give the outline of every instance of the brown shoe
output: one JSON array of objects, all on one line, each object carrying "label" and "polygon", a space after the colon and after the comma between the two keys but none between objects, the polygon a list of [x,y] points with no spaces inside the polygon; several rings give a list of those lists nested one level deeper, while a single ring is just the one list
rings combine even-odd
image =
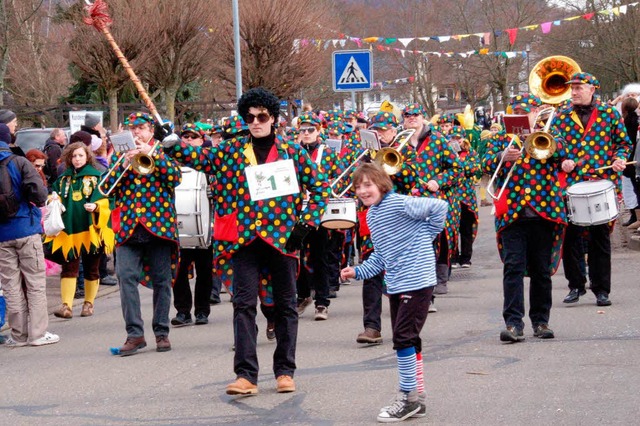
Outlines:
[{"label": "brown shoe", "polygon": [[365,328],[365,331],[359,334],[356,339],[357,343],[370,344],[381,344],[383,341],[380,331],[376,330],[372,328]]},{"label": "brown shoe", "polygon": [[293,392],[296,390],[294,381],[292,377],[288,375],[282,375],[277,377],[277,393],[286,393]]},{"label": "brown shoe", "polygon": [[124,345],[119,348],[117,355],[123,356],[127,356],[135,354],[138,350],[146,347],[146,342],[144,336],[139,337],[128,337]]},{"label": "brown shoe", "polygon": [[72,311],[68,305],[66,304],[62,304],[62,305],[59,309],[54,312],[54,315],[59,318],[70,319],[74,316],[73,315]]},{"label": "brown shoe", "polygon": [[81,317],[87,317],[92,316],[94,312],[93,305],[91,302],[86,302],[86,300],[83,304],[81,313]]},{"label": "brown shoe", "polygon": [[156,344],[157,346],[156,351],[159,352],[166,352],[171,350],[171,344],[168,338],[168,336],[156,336]]},{"label": "brown shoe", "polygon": [[257,395],[258,391],[257,385],[252,383],[244,378],[237,378],[234,382],[227,385],[226,390],[226,394],[231,395]]}]

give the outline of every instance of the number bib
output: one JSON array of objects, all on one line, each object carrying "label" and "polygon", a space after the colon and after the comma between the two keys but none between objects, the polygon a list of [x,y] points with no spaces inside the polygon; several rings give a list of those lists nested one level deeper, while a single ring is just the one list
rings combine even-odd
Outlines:
[{"label": "number bib", "polygon": [[257,201],[287,195],[296,194],[300,192],[299,186],[293,160],[287,159],[255,166],[249,166],[245,168],[245,173],[250,193],[251,201]]}]

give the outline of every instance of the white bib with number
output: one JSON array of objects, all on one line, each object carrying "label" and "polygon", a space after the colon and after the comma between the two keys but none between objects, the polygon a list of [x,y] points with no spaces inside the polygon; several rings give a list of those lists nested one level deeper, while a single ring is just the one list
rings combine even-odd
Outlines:
[{"label": "white bib with number", "polygon": [[293,160],[289,159],[253,166],[249,166],[245,168],[245,172],[252,202],[271,198],[299,193],[299,186]]}]

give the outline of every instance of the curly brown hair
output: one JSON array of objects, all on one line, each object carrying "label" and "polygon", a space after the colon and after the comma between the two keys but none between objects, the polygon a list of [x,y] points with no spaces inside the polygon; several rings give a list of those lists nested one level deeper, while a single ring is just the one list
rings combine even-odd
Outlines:
[{"label": "curly brown hair", "polygon": [[85,164],[95,165],[95,156],[91,149],[82,142],[75,142],[66,146],[63,151],[60,160],[60,162],[65,164],[68,168],[73,167],[72,160],[73,152],[78,149],[82,149],[85,151],[87,158],[87,163]]}]

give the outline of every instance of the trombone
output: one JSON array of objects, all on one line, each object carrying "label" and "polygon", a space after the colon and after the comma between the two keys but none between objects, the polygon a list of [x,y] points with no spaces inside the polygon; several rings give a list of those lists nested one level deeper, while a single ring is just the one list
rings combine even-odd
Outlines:
[{"label": "trombone", "polygon": [[[541,115],[550,114],[543,129],[532,133],[526,137],[525,141],[520,150],[521,154],[524,151],[531,157],[537,160],[545,160],[551,157],[557,151],[557,142],[556,144],[553,137],[549,132],[549,128],[555,113],[555,107],[547,107],[538,112],[534,121],[537,123]],[[505,155],[501,155],[501,158],[495,171],[487,185],[487,193],[495,200],[500,199],[515,169],[518,164],[518,160],[515,161],[509,170],[497,195],[496,196],[493,187],[494,183],[503,165]],[[517,135],[513,135],[509,143],[504,151],[508,151],[519,139]]]},{"label": "trombone", "polygon": [[98,185],[98,190],[103,196],[108,197],[118,184],[125,174],[130,168],[138,174],[143,175],[151,174],[155,168],[155,161],[152,156],[158,148],[160,144],[160,141],[156,141],[149,152],[145,154],[141,153],[136,154],[130,161],[128,165],[124,168],[116,180],[107,190],[103,190],[102,187],[112,173],[123,164],[125,160],[126,152],[123,152],[116,160],[106,173]]},{"label": "trombone", "polygon": [[360,161],[363,158],[368,154],[372,157],[374,161],[382,167],[389,176],[397,174],[400,170],[404,161],[401,152],[410,140],[416,129],[407,129],[398,133],[390,145],[392,145],[402,140],[396,148],[391,146],[382,148],[377,151],[369,149],[365,149],[341,174],[330,183],[331,192],[334,197],[341,198],[351,189],[353,183],[349,183],[345,189],[339,193],[334,192],[334,188]]}]

